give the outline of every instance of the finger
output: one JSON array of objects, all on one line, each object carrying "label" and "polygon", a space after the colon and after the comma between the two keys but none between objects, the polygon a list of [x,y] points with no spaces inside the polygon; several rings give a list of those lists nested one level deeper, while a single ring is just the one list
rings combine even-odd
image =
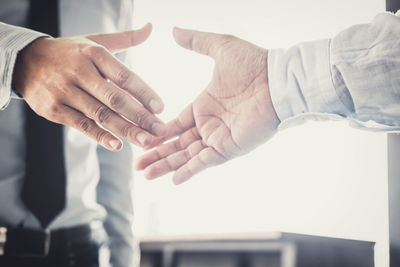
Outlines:
[{"label": "finger", "polygon": [[177,140],[164,144],[158,147],[154,150],[144,155],[137,160],[135,166],[136,170],[143,170],[148,166],[159,160],[179,151],[187,148],[191,144],[200,139],[200,137],[195,127],[191,129],[182,134]]},{"label": "finger", "polygon": [[198,154],[191,159],[185,164],[178,169],[173,176],[173,180],[174,184],[178,185],[190,179],[194,175],[209,167],[222,163],[226,161],[226,159],[212,148],[211,147],[207,147]]},{"label": "finger", "polygon": [[84,88],[84,90],[104,104],[112,110],[126,118],[144,130],[155,136],[163,136],[166,131],[166,127],[164,123],[137,101],[129,94],[126,91],[122,90],[112,83],[107,82],[101,77],[92,73],[87,73],[78,83],[79,87]]},{"label": "finger", "polygon": [[215,58],[217,54],[220,47],[227,41],[231,40],[230,36],[213,33],[203,32],[193,30],[183,29],[175,27],[173,31],[174,38],[179,45],[187,49],[192,50],[201,54],[210,56]]},{"label": "finger", "polygon": [[120,88],[126,91],[137,99],[141,104],[154,113],[161,113],[164,107],[163,103],[160,97],[138,76],[121,63],[121,62],[109,53],[100,47],[94,47],[95,52],[92,52],[91,57],[92,61],[99,71],[103,77],[111,81]]},{"label": "finger", "polygon": [[163,175],[169,172],[176,170],[194,157],[201,151],[206,147],[200,139],[190,145],[185,149],[181,150],[166,157],[156,162],[145,169],[145,177],[148,179],[154,179]]},{"label": "finger", "polygon": [[147,40],[151,33],[152,29],[152,24],[148,22],[145,26],[138,30],[134,30],[122,32],[107,34],[101,34],[89,35],[85,37],[103,46],[112,53],[121,51],[131,47],[142,43]]},{"label": "finger", "polygon": [[167,123],[166,130],[167,128],[166,133],[163,137],[164,138],[154,138],[153,141],[146,149],[147,150],[151,149],[162,143],[175,137],[194,127],[195,126],[195,122],[193,114],[193,106],[189,105],[181,112],[177,118]]},{"label": "finger", "polygon": [[91,96],[84,91],[79,88],[76,88],[74,96],[74,101],[65,100],[65,104],[77,110],[79,110],[86,116],[97,122],[97,123],[132,143],[141,146],[146,146],[150,143],[152,139],[151,135],[145,132],[141,129],[125,119]]},{"label": "finger", "polygon": [[63,115],[58,122],[63,124],[68,125],[83,133],[87,136],[93,139],[107,149],[113,151],[119,151],[122,147],[122,142],[118,138],[108,131],[98,126],[96,122],[89,118],[85,116],[81,113],[65,105],[61,107],[60,114],[64,114]]}]

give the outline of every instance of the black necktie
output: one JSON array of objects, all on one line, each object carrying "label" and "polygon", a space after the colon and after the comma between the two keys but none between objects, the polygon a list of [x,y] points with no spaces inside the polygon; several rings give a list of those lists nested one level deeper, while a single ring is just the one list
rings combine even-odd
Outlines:
[{"label": "black necktie", "polygon": [[[66,190],[65,186],[66,182],[64,161],[63,140],[63,129],[61,125],[53,123],[37,115],[26,104],[26,173],[21,193],[22,200],[26,206],[36,217],[44,229],[65,207]],[[58,11],[58,0],[30,0],[29,25],[30,28],[50,35],[56,38],[59,34]],[[43,98],[43,103],[47,100]]]}]

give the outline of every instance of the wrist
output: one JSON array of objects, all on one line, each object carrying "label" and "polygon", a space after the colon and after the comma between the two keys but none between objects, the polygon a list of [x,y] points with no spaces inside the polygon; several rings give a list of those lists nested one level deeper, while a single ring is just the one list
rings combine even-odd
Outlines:
[{"label": "wrist", "polygon": [[267,49],[266,53],[266,57],[265,60],[266,64],[265,71],[266,75],[265,90],[267,90],[268,99],[270,106],[271,111],[270,109],[271,118],[276,127],[280,124],[281,120],[280,120],[276,111],[276,109],[273,103],[270,88],[269,84],[269,80],[268,61],[269,52]]},{"label": "wrist", "polygon": [[29,76],[29,68],[32,63],[40,61],[41,54],[37,52],[42,51],[43,48],[51,38],[45,36],[41,36],[25,46],[17,55],[12,75],[12,82],[11,86],[16,95],[23,97],[27,82],[26,82]]},{"label": "wrist", "polygon": [[33,31],[25,28],[14,26],[6,24],[2,24],[1,30],[2,36],[2,44],[5,45],[1,47],[2,53],[1,61],[3,66],[2,77],[0,84],[0,110],[4,110],[7,106],[10,101],[13,94],[12,87],[13,73],[17,57],[17,56],[21,50],[33,41],[40,37],[45,36],[45,34],[38,32]]}]

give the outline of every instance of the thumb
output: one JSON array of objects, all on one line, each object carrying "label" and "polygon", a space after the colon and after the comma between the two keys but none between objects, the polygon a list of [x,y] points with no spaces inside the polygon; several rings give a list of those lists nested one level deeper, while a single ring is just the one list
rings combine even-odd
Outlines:
[{"label": "thumb", "polygon": [[103,46],[107,49],[112,53],[121,51],[136,45],[140,44],[146,40],[150,36],[152,29],[152,24],[148,22],[145,26],[138,30],[134,30],[122,32],[107,34],[101,34],[89,35],[85,37]]},{"label": "thumb", "polygon": [[204,32],[179,28],[175,27],[173,30],[173,34],[176,41],[179,45],[187,49],[192,50],[196,52],[201,54],[210,56],[214,58],[216,57],[219,50],[223,44],[229,40],[229,36],[220,34]]}]

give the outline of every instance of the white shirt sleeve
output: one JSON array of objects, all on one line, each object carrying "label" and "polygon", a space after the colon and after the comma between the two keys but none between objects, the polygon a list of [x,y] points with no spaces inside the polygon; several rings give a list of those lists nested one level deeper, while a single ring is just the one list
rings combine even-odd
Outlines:
[{"label": "white shirt sleeve", "polygon": [[30,43],[40,37],[48,36],[47,35],[24,28],[10,25],[0,22],[0,108],[1,110],[5,109],[9,102],[12,95],[12,89],[11,91],[13,71],[18,52]]},{"label": "white shirt sleeve", "polygon": [[374,130],[400,131],[400,11],[396,15],[386,12],[377,15],[370,24],[353,26],[343,31],[332,39],[321,40],[297,45],[287,50],[278,49],[269,51],[268,60],[268,71],[270,92],[273,104],[281,123],[280,128],[282,128],[301,123],[308,119],[324,120],[346,118],[358,127]]}]

